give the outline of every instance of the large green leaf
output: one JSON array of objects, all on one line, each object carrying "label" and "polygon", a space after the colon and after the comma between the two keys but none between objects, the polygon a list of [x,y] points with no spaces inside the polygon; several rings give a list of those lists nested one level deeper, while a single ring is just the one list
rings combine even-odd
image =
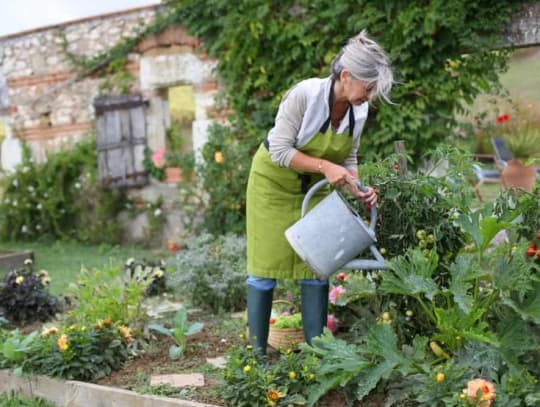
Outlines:
[{"label": "large green leaf", "polygon": [[428,298],[432,300],[436,294],[440,292],[439,287],[431,277],[438,264],[438,255],[432,251],[428,257],[425,257],[421,250],[415,249],[407,252],[405,256],[400,256],[388,262],[392,272],[388,272],[382,273],[382,281],[379,288],[382,292],[390,294],[412,295],[423,294]]}]

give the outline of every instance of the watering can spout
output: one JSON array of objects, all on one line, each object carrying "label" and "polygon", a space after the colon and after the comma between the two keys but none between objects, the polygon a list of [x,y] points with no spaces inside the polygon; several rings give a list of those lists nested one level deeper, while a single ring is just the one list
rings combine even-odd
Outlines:
[{"label": "watering can spout", "polygon": [[372,253],[376,260],[360,259],[354,259],[345,264],[341,269],[354,270],[369,270],[388,269],[388,265],[386,263],[384,259],[378,250],[374,245],[370,245],[370,249]]}]

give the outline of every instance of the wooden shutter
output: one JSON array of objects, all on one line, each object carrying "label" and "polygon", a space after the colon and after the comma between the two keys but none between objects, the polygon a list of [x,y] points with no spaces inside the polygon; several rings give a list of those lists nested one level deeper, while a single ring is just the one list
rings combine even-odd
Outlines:
[{"label": "wooden shutter", "polygon": [[96,131],[99,180],[104,187],[111,188],[122,188],[142,186],[148,184],[148,177],[143,167],[144,151],[146,144],[146,103],[138,93],[133,95],[105,96],[96,98],[93,103],[96,116]]}]

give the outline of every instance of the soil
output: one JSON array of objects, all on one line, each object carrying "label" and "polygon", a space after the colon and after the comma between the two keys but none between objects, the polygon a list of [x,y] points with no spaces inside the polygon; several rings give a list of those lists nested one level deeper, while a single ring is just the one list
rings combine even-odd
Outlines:
[{"label": "soil", "polygon": [[[117,387],[144,393],[150,393],[221,406],[226,405],[219,395],[220,372],[216,369],[208,369],[206,359],[225,355],[227,351],[232,345],[240,342],[239,333],[243,331],[241,321],[237,321],[224,329],[222,321],[217,318],[204,321],[205,325],[201,332],[188,338],[188,343],[182,358],[176,361],[171,360],[168,354],[168,350],[173,341],[163,336],[159,336],[146,352],[127,362],[123,368],[96,382],[97,384]],[[150,375],[157,374],[192,373],[196,372],[204,374],[205,383],[203,387],[192,388],[180,390],[168,386],[158,389],[149,387]],[[343,393],[332,391],[323,397],[316,407],[343,407],[347,406]],[[383,400],[374,399],[374,400],[354,404],[355,407],[383,407]]]}]

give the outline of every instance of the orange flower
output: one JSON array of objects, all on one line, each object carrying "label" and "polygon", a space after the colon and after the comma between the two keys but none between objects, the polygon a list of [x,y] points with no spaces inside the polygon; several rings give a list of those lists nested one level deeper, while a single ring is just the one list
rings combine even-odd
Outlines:
[{"label": "orange flower", "polygon": [[124,326],[120,326],[119,325],[118,330],[123,339],[128,343],[132,341],[131,330],[130,328]]},{"label": "orange flower", "polygon": [[102,323],[104,327],[108,327],[112,325],[112,320],[110,318],[106,318],[106,319],[102,321]]},{"label": "orange flower", "polygon": [[479,407],[489,407],[492,403],[495,398],[496,394],[494,385],[490,382],[484,379],[478,378],[468,382],[467,389],[462,390],[467,396],[470,402],[476,403],[475,405]]},{"label": "orange flower", "polygon": [[275,389],[272,389],[267,392],[267,398],[270,406],[275,406],[278,400],[286,396],[287,395]]},{"label": "orange flower", "polygon": [[58,338],[57,343],[58,347],[61,352],[62,352],[66,351],[69,347],[68,336],[65,334],[63,334]]}]

